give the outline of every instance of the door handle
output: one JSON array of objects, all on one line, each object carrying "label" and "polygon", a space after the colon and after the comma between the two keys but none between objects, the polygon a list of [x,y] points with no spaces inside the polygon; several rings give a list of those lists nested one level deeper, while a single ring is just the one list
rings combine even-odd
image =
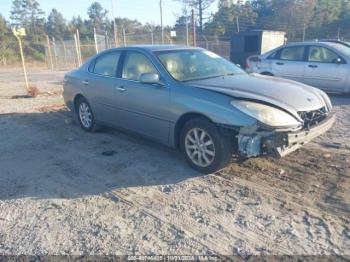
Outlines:
[{"label": "door handle", "polygon": [[308,65],[309,68],[317,68],[319,66],[315,65]]},{"label": "door handle", "polygon": [[121,92],[125,92],[127,90],[122,86],[118,87],[115,88],[115,89]]},{"label": "door handle", "polygon": [[284,65],[284,63],[282,62],[276,62],[277,65]]},{"label": "door handle", "polygon": [[90,82],[86,80],[81,82],[83,83],[83,84],[87,86],[89,83]]}]

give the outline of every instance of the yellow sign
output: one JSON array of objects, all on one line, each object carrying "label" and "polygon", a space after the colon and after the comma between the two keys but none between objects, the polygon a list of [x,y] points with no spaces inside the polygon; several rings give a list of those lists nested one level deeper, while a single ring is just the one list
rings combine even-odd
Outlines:
[{"label": "yellow sign", "polygon": [[26,33],[25,28],[13,28],[13,34],[16,36],[26,36]]}]

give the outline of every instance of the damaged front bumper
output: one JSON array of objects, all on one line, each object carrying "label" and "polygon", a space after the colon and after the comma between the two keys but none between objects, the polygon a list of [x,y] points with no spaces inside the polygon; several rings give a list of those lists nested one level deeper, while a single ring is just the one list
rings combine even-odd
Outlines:
[{"label": "damaged front bumper", "polygon": [[253,133],[245,132],[238,134],[237,138],[238,140],[238,150],[240,155],[246,157],[255,157],[263,155],[269,155],[277,157],[282,157],[296,150],[302,146],[309,142],[313,139],[321,135],[330,129],[334,123],[336,118],[334,114],[330,114],[325,120],[318,124],[307,130],[291,131],[280,131],[276,130],[272,131],[256,131]]}]

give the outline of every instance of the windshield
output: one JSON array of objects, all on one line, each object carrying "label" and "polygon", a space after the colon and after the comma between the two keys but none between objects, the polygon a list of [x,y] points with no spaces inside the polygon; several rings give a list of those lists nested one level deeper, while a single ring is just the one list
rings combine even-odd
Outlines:
[{"label": "windshield", "polygon": [[161,51],[155,52],[161,62],[174,79],[178,81],[187,81],[204,79],[217,77],[222,76],[240,74],[246,74],[243,70],[238,67],[225,59],[209,51],[203,50],[173,50],[171,51]]}]

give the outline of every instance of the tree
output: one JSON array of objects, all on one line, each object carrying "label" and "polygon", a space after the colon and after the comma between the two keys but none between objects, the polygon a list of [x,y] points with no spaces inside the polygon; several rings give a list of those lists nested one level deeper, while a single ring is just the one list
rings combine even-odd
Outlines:
[{"label": "tree", "polygon": [[64,19],[62,14],[57,11],[56,9],[52,9],[51,13],[49,14],[48,19],[45,26],[46,32],[50,37],[54,37],[59,39],[63,39],[68,30],[67,27],[65,19]]},{"label": "tree", "polygon": [[1,14],[0,15],[0,63],[4,65],[6,65],[9,59],[16,57],[15,50],[13,47],[14,40],[10,29],[7,23]]},{"label": "tree", "polygon": [[198,11],[199,30],[200,35],[203,31],[204,19],[205,21],[204,15],[205,11],[216,1],[214,0],[178,0],[181,1],[186,5],[191,7]]},{"label": "tree", "polygon": [[44,18],[45,13],[40,9],[39,3],[35,0],[14,0],[12,6],[11,14],[11,18],[13,25],[22,27],[26,29],[27,37],[28,39],[37,43],[45,36],[45,27],[44,29],[45,21],[45,16]]},{"label": "tree", "polygon": [[238,30],[243,31],[253,28],[255,26],[257,15],[254,11],[250,3],[241,4],[232,4],[228,6],[228,7],[224,5],[214,14],[213,19],[209,22],[205,24],[205,32],[210,35],[220,36],[224,36],[229,37],[233,32],[237,32]]},{"label": "tree", "polygon": [[95,28],[99,31],[104,30],[108,23],[108,19],[107,17],[108,11],[103,8],[100,3],[96,2],[94,2],[88,9],[89,23],[92,28]]}]

